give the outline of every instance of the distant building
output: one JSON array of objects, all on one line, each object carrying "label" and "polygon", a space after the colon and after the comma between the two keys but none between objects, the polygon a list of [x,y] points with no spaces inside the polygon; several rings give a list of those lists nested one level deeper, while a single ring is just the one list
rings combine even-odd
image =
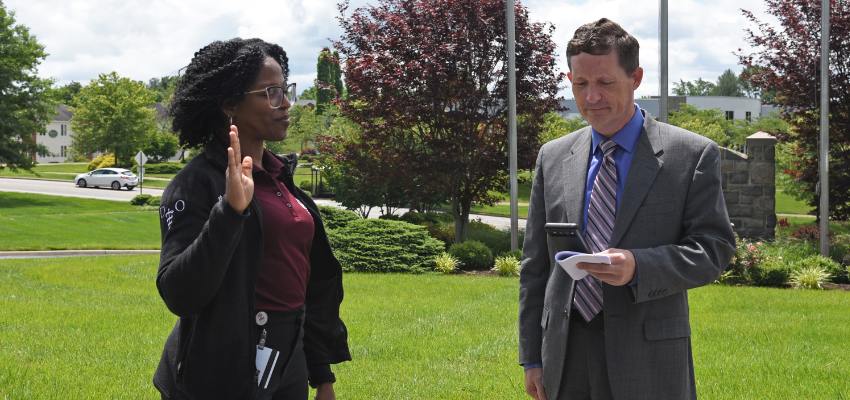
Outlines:
[{"label": "distant building", "polygon": [[315,110],[316,104],[316,100],[308,99],[298,99],[293,106],[297,105],[299,106],[308,107],[312,110]]},{"label": "distant building", "polygon": [[45,146],[52,155],[48,156],[43,156],[35,154],[30,156],[33,160],[39,163],[56,163],[63,162],[68,156],[68,150],[72,142],[71,137],[70,120],[73,115],[65,105],[60,105],[54,108],[55,114],[51,116],[51,120],[46,126],[45,131],[34,134],[33,138],[37,143]]},{"label": "distant building", "polygon": [[[736,119],[749,120],[763,116],[768,116],[770,111],[775,111],[774,107],[767,105],[761,105],[761,99],[741,97],[715,96],[668,96],[668,111],[680,111],[680,104],[689,104],[701,110],[712,109],[719,109],[724,112],[727,120]],[[648,99],[634,99],[637,104],[652,115],[657,117],[659,113],[659,96],[653,96]],[[569,110],[559,113],[566,118],[572,118],[580,115],[575,99],[561,101],[561,105]]]}]

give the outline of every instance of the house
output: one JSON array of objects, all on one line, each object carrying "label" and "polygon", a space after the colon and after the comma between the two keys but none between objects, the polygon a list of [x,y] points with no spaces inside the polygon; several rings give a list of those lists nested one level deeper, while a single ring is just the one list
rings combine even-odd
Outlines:
[{"label": "house", "polygon": [[[681,110],[680,104],[689,104],[701,110],[712,109],[719,109],[724,112],[727,120],[735,119],[748,120],[768,115],[774,108],[768,105],[762,105],[760,99],[755,98],[720,96],[668,96],[668,110],[672,112]],[[653,96],[647,99],[634,99],[638,105],[654,116],[659,116],[659,96]],[[575,99],[561,101],[561,105],[569,109],[559,114],[566,118],[572,118],[580,115]]]},{"label": "house", "polygon": [[46,126],[45,131],[34,134],[33,138],[37,143],[46,147],[51,154],[50,156],[43,156],[35,154],[31,155],[31,158],[38,163],[59,163],[65,161],[72,141],[71,136],[73,133],[71,130],[70,120],[73,115],[64,104],[55,107],[55,115],[51,115],[51,120]]}]

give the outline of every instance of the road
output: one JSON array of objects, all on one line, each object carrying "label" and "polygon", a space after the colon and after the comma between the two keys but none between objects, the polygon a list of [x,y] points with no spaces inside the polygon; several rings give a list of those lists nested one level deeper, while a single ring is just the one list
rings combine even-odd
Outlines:
[{"label": "road", "polygon": [[[139,187],[129,192],[125,187],[117,191],[107,188],[79,188],[70,181],[39,180],[29,179],[0,178],[0,191],[41,194],[50,195],[108,200],[123,201],[128,201],[140,193]],[[163,189],[149,188],[143,188],[144,194],[148,194],[156,196],[162,196]]]},{"label": "road", "polygon": [[[106,188],[79,188],[69,181],[40,180],[7,178],[0,178],[0,191],[41,194],[96,199],[122,201],[128,201],[140,193],[139,188],[131,191],[124,189],[117,191]],[[483,222],[501,229],[510,229],[510,218],[505,217],[477,214],[471,214],[470,219],[480,218]],[[318,204],[342,208],[340,204],[332,200],[326,199],[313,199]],[[163,189],[144,188],[143,193],[161,197]],[[380,214],[379,208],[374,208],[368,218],[377,218]],[[525,219],[519,219],[519,228],[525,228]],[[401,209],[396,213],[403,214],[408,209]]]}]

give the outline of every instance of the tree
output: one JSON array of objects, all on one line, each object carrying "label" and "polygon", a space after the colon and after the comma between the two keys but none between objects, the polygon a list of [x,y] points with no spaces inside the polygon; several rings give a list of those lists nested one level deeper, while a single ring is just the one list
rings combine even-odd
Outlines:
[{"label": "tree", "polygon": [[315,85],[309,87],[303,91],[302,92],[298,97],[299,99],[316,100],[317,96],[317,89]]},{"label": "tree", "polygon": [[108,74],[100,74],[97,79],[92,79],[89,85],[81,89],[77,97],[78,106],[70,108],[74,115],[71,121],[74,132],[72,139],[75,150],[86,153],[110,150],[114,152],[117,166],[129,165],[133,156],[144,146],[146,141],[157,128],[154,109],[145,108],[154,102],[154,95],[141,83],[120,77],[115,71]]},{"label": "tree", "polygon": [[318,58],[317,69],[317,78],[314,85],[317,89],[316,98],[317,102],[316,107],[316,114],[322,115],[333,100],[342,96],[344,89],[341,77],[341,69],[339,63],[339,53],[336,51],[332,52],[326,47],[322,49]]},{"label": "tree", "polygon": [[[775,93],[772,103],[782,109],[782,118],[791,125],[790,132],[777,135],[781,143],[790,144],[795,153],[788,172],[805,185],[805,191],[813,194],[809,202],[818,216],[820,197],[815,193],[818,180],[818,144],[820,116],[821,4],[820,0],[766,0],[767,12],[777,17],[780,26],[775,27],[761,21],[748,11],[742,9],[743,15],[758,27],[756,31],[748,30],[747,42],[756,50],[752,53],[738,52],[739,62],[746,68],[744,76],[753,86]],[[850,35],[850,2],[843,0],[832,0],[830,9],[829,96],[829,182],[830,218],[843,219],[850,217],[850,108],[850,47],[847,39]]]},{"label": "tree", "polygon": [[146,86],[150,90],[154,93],[154,103],[164,103],[169,101],[175,90],[181,76],[164,76],[161,78],[151,78]]},{"label": "tree", "polygon": [[678,83],[674,82],[673,85],[674,86],[673,93],[680,96],[707,96],[714,92],[716,86],[714,83],[698,78],[697,80],[692,82],[690,81],[686,82],[680,79]]},{"label": "tree", "polygon": [[56,90],[56,98],[58,102],[67,106],[76,106],[75,97],[79,92],[83,86],[79,82],[73,81],[57,89]]},{"label": "tree", "polygon": [[51,86],[54,80],[38,78],[37,74],[38,66],[47,56],[43,45],[39,44],[35,36],[31,35],[28,27],[15,24],[14,12],[8,11],[0,0],[0,171],[7,167],[14,171],[20,168],[30,171],[34,162],[27,155],[32,154],[49,155],[47,148],[39,144],[32,138],[36,132],[45,132],[45,127],[54,111],[55,95]]},{"label": "tree", "polygon": [[145,140],[144,145],[141,149],[148,158],[158,161],[164,161],[176,155],[179,149],[179,138],[168,130],[169,124],[164,124],[160,127],[150,132],[148,138]]},{"label": "tree", "polygon": [[[409,195],[438,193],[449,199],[455,220],[455,240],[461,242],[467,237],[469,209],[474,204],[494,204],[502,198],[489,192],[505,188],[508,181],[507,104],[507,66],[505,4],[504,0],[379,0],[379,6],[368,5],[338,19],[345,33],[334,45],[344,57],[348,98],[340,101],[342,115],[361,127],[358,139],[345,143],[337,156],[361,175],[360,186],[401,185]],[[566,75],[556,71],[555,43],[550,38],[555,29],[551,24],[531,22],[524,7],[516,6],[516,53],[518,167],[524,170],[534,166],[545,114],[561,108],[557,98],[558,87]],[[349,6],[346,0],[338,6],[342,15]]]},{"label": "tree", "polygon": [[543,131],[541,134],[541,144],[561,137],[571,133],[588,125],[588,124],[580,115],[570,119],[561,117],[558,113],[550,112],[545,115],[545,122]]},{"label": "tree", "polygon": [[712,92],[712,95],[717,96],[744,97],[743,85],[739,76],[733,73],[731,69],[727,69],[724,73],[719,76],[715,88]]}]

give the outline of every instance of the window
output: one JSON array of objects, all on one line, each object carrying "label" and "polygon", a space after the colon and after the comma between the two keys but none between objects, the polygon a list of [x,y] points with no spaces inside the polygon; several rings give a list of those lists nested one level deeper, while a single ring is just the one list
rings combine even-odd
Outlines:
[{"label": "window", "polygon": [[67,155],[67,146],[61,146],[61,157],[66,157]]},{"label": "window", "polygon": [[67,125],[63,124],[62,123],[60,130],[61,128],[61,136],[66,136],[67,134]]},{"label": "window", "polygon": [[725,112],[726,116],[726,120],[730,120],[734,119],[734,111],[727,111]]},{"label": "window", "polygon": [[46,132],[40,132],[39,135],[41,136],[45,136],[46,134]]},{"label": "window", "polygon": [[752,113],[749,111],[747,111],[745,116],[747,121],[750,122],[752,121]]}]

